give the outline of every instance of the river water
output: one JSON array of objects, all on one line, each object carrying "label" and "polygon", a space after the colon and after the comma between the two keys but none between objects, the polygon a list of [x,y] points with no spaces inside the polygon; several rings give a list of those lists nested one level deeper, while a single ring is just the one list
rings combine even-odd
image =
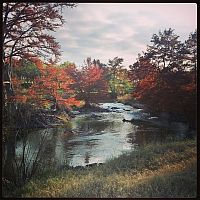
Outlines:
[{"label": "river water", "polygon": [[123,122],[123,119],[132,116],[136,118],[142,113],[142,109],[134,109],[129,106],[117,103],[104,103],[99,106],[109,110],[105,112],[95,112],[87,114],[77,114],[71,121],[71,130],[62,127],[31,131],[24,133],[25,137],[19,138],[16,143],[15,156],[15,160],[20,162],[23,158],[25,163],[30,169],[36,159],[40,162],[40,167],[46,166],[50,166],[56,169],[61,169],[66,166],[83,166],[94,163],[102,163],[109,159],[117,157],[124,152],[128,152],[134,150],[139,146],[154,142],[163,142],[178,136],[165,128],[161,128],[141,123],[137,123]]}]

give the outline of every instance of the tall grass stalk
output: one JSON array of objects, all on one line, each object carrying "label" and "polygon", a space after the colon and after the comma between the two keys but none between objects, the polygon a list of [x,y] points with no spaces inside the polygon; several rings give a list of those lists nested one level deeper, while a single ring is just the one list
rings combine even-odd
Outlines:
[{"label": "tall grass stalk", "polygon": [[59,172],[52,171],[52,172],[42,176],[34,178],[26,185],[23,188],[16,190],[15,195],[19,197],[59,197],[102,198],[111,198],[128,197],[132,198],[141,197],[196,197],[197,183],[197,170],[196,165],[197,159],[196,140],[186,140],[172,143],[148,145],[130,153],[124,154],[117,158],[110,160],[103,165],[95,167],[78,170],[67,170]]}]

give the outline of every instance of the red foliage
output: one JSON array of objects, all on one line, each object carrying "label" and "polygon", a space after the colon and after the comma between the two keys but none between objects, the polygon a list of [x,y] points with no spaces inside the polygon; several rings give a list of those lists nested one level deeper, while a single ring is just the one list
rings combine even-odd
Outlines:
[{"label": "red foliage", "polygon": [[[67,72],[67,70],[63,68],[59,68],[54,66],[48,66],[41,68],[40,69],[41,75],[40,79],[36,80],[34,84],[31,87],[29,91],[29,95],[32,95],[31,98],[36,98],[37,100],[41,99],[43,102],[43,104],[51,102],[60,105],[64,105],[64,106],[69,108],[69,107],[74,105],[78,106],[80,102],[76,100],[73,96],[74,95],[74,91],[71,87],[74,82],[74,81]],[[70,97],[66,99],[62,97],[65,92]],[[47,98],[45,102],[44,97]],[[53,100],[47,100],[48,98]]]},{"label": "red foliage", "polygon": [[77,80],[75,86],[78,91],[78,95],[77,93],[78,98],[84,100],[86,104],[89,104],[91,102],[98,102],[104,99],[105,99],[106,95],[107,95],[108,87],[107,81],[105,79],[104,74],[104,70],[98,66],[96,65],[91,65],[84,68],[80,71],[76,71],[75,73],[76,79]]},{"label": "red foliage", "polygon": [[195,113],[196,91],[195,76],[190,72],[167,72],[165,73],[159,72],[152,74],[150,74],[141,79],[136,86],[134,96],[136,99],[150,106],[154,111],[161,112],[166,112],[179,113],[183,114],[189,118]]},{"label": "red foliage", "polygon": [[80,101],[76,100],[74,97],[74,89],[72,89],[72,85],[74,84],[74,81],[70,75],[70,72],[71,68],[61,68],[51,65],[44,65],[40,59],[38,58],[32,58],[31,60],[35,63],[38,68],[40,72],[40,77],[36,77],[34,81],[31,86],[27,89],[24,89],[22,86],[23,80],[20,80],[15,77],[12,79],[15,92],[15,96],[10,98],[9,100],[24,103],[30,103],[36,106],[37,107],[42,107],[49,104],[50,103],[57,105],[62,105],[70,109],[71,106],[76,105],[74,106],[78,106],[80,105]]}]

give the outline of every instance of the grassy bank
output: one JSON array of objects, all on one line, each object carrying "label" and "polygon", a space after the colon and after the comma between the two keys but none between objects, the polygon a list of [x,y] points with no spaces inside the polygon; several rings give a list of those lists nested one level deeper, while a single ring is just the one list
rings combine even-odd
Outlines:
[{"label": "grassy bank", "polygon": [[178,141],[162,144],[155,144],[139,148],[138,150],[128,154],[124,154],[117,158],[111,160],[103,165],[82,170],[67,170],[60,172],[55,172],[47,173],[42,176],[36,177],[20,190],[16,191],[15,195],[23,197],[80,197],[84,198],[91,197],[101,198],[118,197],[196,197],[197,172],[196,165],[197,159],[196,140]]}]

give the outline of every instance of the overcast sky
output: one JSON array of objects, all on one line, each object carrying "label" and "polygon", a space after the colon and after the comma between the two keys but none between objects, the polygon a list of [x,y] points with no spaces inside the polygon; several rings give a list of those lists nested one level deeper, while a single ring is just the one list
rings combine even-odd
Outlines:
[{"label": "overcast sky", "polygon": [[153,34],[168,28],[175,29],[175,34],[179,35],[181,41],[185,41],[188,38],[189,34],[195,30],[197,26],[197,5],[193,3],[170,3],[164,3],[160,4],[156,3],[140,3],[142,4],[134,3],[79,3],[77,7],[72,9],[68,8],[64,10],[63,14],[66,21],[64,25],[55,32],[54,35],[61,46],[62,55],[61,58],[61,62],[68,61],[73,62],[78,66],[83,65],[84,61],[87,57],[91,57],[93,59],[100,59],[101,62],[107,63],[108,59],[112,59],[117,56],[124,58],[124,65],[127,67],[135,62],[138,54],[146,50],[146,46],[150,43],[151,38]]}]

